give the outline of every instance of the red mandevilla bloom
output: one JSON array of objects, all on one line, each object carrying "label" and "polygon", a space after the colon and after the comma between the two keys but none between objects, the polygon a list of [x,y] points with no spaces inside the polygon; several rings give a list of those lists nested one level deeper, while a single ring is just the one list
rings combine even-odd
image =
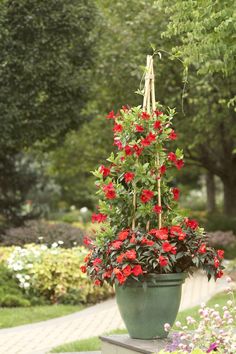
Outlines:
[{"label": "red mandevilla bloom", "polygon": [[101,165],[99,169],[99,172],[104,176],[102,177],[107,177],[110,173],[110,168],[108,168],[103,165]]},{"label": "red mandevilla bloom", "polygon": [[154,112],[157,117],[164,114],[162,113],[164,112],[158,111],[160,110],[155,110]]},{"label": "red mandevilla bloom", "polygon": [[99,222],[97,223],[101,223],[103,222],[107,219],[107,215],[101,213],[95,214],[95,212],[92,216],[92,223]]},{"label": "red mandevilla bloom", "polygon": [[108,185],[104,185],[103,188],[103,190],[107,199],[112,199],[116,198],[116,193],[112,182],[111,181]]},{"label": "red mandevilla bloom", "polygon": [[172,192],[174,200],[178,201],[177,200],[179,199],[180,191],[178,188],[172,188]]},{"label": "red mandevilla bloom", "polygon": [[160,174],[163,175],[166,171],[166,166],[164,165],[163,164],[160,168]]},{"label": "red mandevilla bloom", "polygon": [[175,165],[179,171],[184,165],[184,161],[181,159],[175,161]]},{"label": "red mandevilla bloom", "polygon": [[141,117],[142,119],[147,120],[150,118],[150,114],[149,114],[146,112],[142,112]]},{"label": "red mandevilla bloom", "polygon": [[168,160],[174,162],[177,160],[176,154],[174,152],[170,152],[168,155]]},{"label": "red mandevilla bloom", "polygon": [[122,132],[123,128],[124,127],[120,124],[115,124],[113,130],[115,132]]},{"label": "red mandevilla bloom", "polygon": [[150,145],[151,143],[151,142],[148,138],[148,137],[145,138],[141,140],[141,145],[145,146],[145,147]]},{"label": "red mandevilla bloom", "polygon": [[214,264],[215,268],[218,268],[220,264],[220,262],[218,258],[216,257],[214,257]]},{"label": "red mandevilla bloom", "polygon": [[133,154],[132,148],[129,146],[127,144],[124,148],[126,156],[127,155],[128,156]]},{"label": "red mandevilla bloom", "polygon": [[186,217],[185,222],[186,226],[192,229],[192,230],[196,230],[198,227],[198,223],[197,221],[193,219],[191,220],[187,218]]},{"label": "red mandevilla bloom", "polygon": [[159,121],[155,121],[155,123],[153,125],[154,130],[159,130],[161,127],[161,122],[158,120]]},{"label": "red mandevilla bloom", "polygon": [[135,125],[136,132],[143,132],[144,130],[143,126],[139,125]]},{"label": "red mandevilla bloom", "polygon": [[120,249],[123,243],[122,241],[116,240],[111,243],[111,247],[112,247],[118,250],[119,249]]},{"label": "red mandevilla bloom", "polygon": [[152,246],[156,243],[154,241],[150,240],[146,239],[148,238],[143,237],[141,241],[141,244],[145,244],[149,246]]},{"label": "red mandevilla bloom", "polygon": [[158,214],[160,214],[162,211],[162,207],[158,205],[156,205],[153,207],[153,211]]},{"label": "red mandevilla bloom", "polygon": [[154,192],[153,192],[150,190],[143,190],[140,198],[141,198],[142,203],[146,203],[150,201],[153,197],[154,196]]},{"label": "red mandevilla bloom", "polygon": [[98,279],[97,279],[94,281],[94,285],[99,286],[101,285],[101,281]]},{"label": "red mandevilla bloom", "polygon": [[128,172],[124,174],[125,182],[128,183],[132,181],[135,175],[135,174],[131,172]]},{"label": "red mandevilla bloom", "polygon": [[111,111],[110,111],[106,117],[108,119],[115,119],[115,114],[113,110]]},{"label": "red mandevilla bloom", "polygon": [[123,269],[123,272],[124,276],[129,277],[127,276],[131,275],[132,271],[131,267],[132,266],[128,265]]},{"label": "red mandevilla bloom", "polygon": [[84,236],[83,241],[84,245],[89,245],[93,242],[92,241],[88,236]]},{"label": "red mandevilla bloom", "polygon": [[174,140],[178,139],[177,138],[177,135],[173,129],[169,135],[169,139]]},{"label": "red mandevilla bloom", "polygon": [[80,265],[80,268],[82,272],[82,273],[86,273],[87,269],[86,266],[82,265],[81,267]]}]

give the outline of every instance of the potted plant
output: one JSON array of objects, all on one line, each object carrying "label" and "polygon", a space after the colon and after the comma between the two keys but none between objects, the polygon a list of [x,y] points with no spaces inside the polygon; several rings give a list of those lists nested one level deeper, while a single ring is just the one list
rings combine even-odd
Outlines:
[{"label": "potted plant", "polygon": [[207,240],[203,229],[199,227],[197,221],[181,216],[177,207],[180,191],[172,182],[173,169],[180,169],[184,166],[182,150],[178,149],[172,152],[172,141],[177,139],[177,135],[172,126],[172,120],[175,113],[173,109],[165,108],[160,105],[156,108],[154,87],[153,58],[149,55],[146,74],[143,106],[130,108],[124,107],[116,114],[112,111],[107,115],[107,119],[114,121],[114,143],[117,147],[117,152],[107,159],[108,163],[99,167],[94,173],[97,178],[96,185],[98,189],[97,193],[100,199],[97,213],[93,214],[92,221],[102,223],[91,250],[85,260],[85,264],[82,268],[94,281],[95,285],[101,285],[105,282],[115,286],[117,301],[121,314],[131,337],[143,339],[168,336],[164,328],[165,323],[173,324],[178,312],[181,296],[181,287],[187,275],[193,267],[205,270],[209,279],[214,275],[215,279],[222,276],[222,264],[223,254],[222,250],[217,251],[207,245]]}]

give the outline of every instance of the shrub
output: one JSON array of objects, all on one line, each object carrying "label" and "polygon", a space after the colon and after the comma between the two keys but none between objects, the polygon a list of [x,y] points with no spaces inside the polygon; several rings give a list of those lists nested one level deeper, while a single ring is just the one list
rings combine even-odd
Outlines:
[{"label": "shrub", "polygon": [[62,241],[63,243],[63,247],[68,248],[72,247],[76,245],[82,245],[85,232],[81,229],[70,225],[65,223],[50,223],[42,221],[34,221],[36,220],[26,222],[25,226],[21,227],[7,229],[4,234],[0,235],[0,242],[2,245],[9,246],[14,245],[21,246],[32,243],[38,244],[42,243],[49,244],[49,245],[55,242]]},{"label": "shrub", "polygon": [[19,287],[17,280],[12,277],[12,273],[2,264],[0,264],[0,306],[5,307],[14,307],[19,306],[26,307],[31,305],[31,303],[27,298],[23,291]]},{"label": "shrub", "polygon": [[211,232],[207,233],[210,246],[217,248],[222,248],[225,252],[225,258],[230,259],[234,258],[236,254],[236,237],[233,233],[232,231],[214,231],[216,232]]},{"label": "shrub", "polygon": [[15,247],[7,261],[8,268],[13,272],[14,276],[18,281],[19,286],[31,297],[39,296],[53,303],[70,303],[74,304],[83,303],[94,303],[100,300],[104,299],[113,294],[113,290],[106,287],[102,288],[98,287],[94,287],[92,283],[80,269],[82,263],[87,251],[84,247],[76,247],[69,249],[59,247],[55,242],[51,248],[45,245],[28,245],[24,247]]}]

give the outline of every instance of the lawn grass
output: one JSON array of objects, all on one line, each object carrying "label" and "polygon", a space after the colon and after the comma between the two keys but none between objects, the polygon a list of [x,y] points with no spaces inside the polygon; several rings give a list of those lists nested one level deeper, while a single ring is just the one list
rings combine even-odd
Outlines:
[{"label": "lawn grass", "polygon": [[[92,351],[101,350],[101,343],[98,337],[92,337],[90,338],[76,341],[58,346],[52,349],[51,353],[73,352],[86,351]],[[193,316],[196,320],[199,316],[198,314],[199,306],[198,306],[182,311],[178,314],[176,321],[180,321],[182,324],[186,323],[186,316]],[[214,297],[207,302],[208,307],[213,307],[215,304],[224,305],[229,298],[229,296],[224,292],[214,296]],[[128,332],[125,330],[117,330],[110,332],[106,334],[122,334]]]},{"label": "lawn grass", "polygon": [[37,306],[22,308],[23,307],[7,308],[0,308],[0,328],[4,328],[13,327],[20,325],[38,322],[66,315],[79,311],[85,307],[80,305],[76,306],[72,305],[48,305],[46,306]]}]

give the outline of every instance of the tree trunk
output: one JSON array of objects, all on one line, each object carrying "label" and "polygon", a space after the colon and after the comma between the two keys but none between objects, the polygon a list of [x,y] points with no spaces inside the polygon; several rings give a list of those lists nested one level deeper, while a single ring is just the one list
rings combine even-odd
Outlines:
[{"label": "tree trunk", "polygon": [[216,211],[216,206],[215,189],[215,183],[214,174],[208,171],[206,175],[206,180],[207,198],[207,211],[211,213],[215,211]]},{"label": "tree trunk", "polygon": [[235,216],[236,216],[236,181],[229,179],[224,179],[222,181],[224,185],[224,212],[226,215]]}]

